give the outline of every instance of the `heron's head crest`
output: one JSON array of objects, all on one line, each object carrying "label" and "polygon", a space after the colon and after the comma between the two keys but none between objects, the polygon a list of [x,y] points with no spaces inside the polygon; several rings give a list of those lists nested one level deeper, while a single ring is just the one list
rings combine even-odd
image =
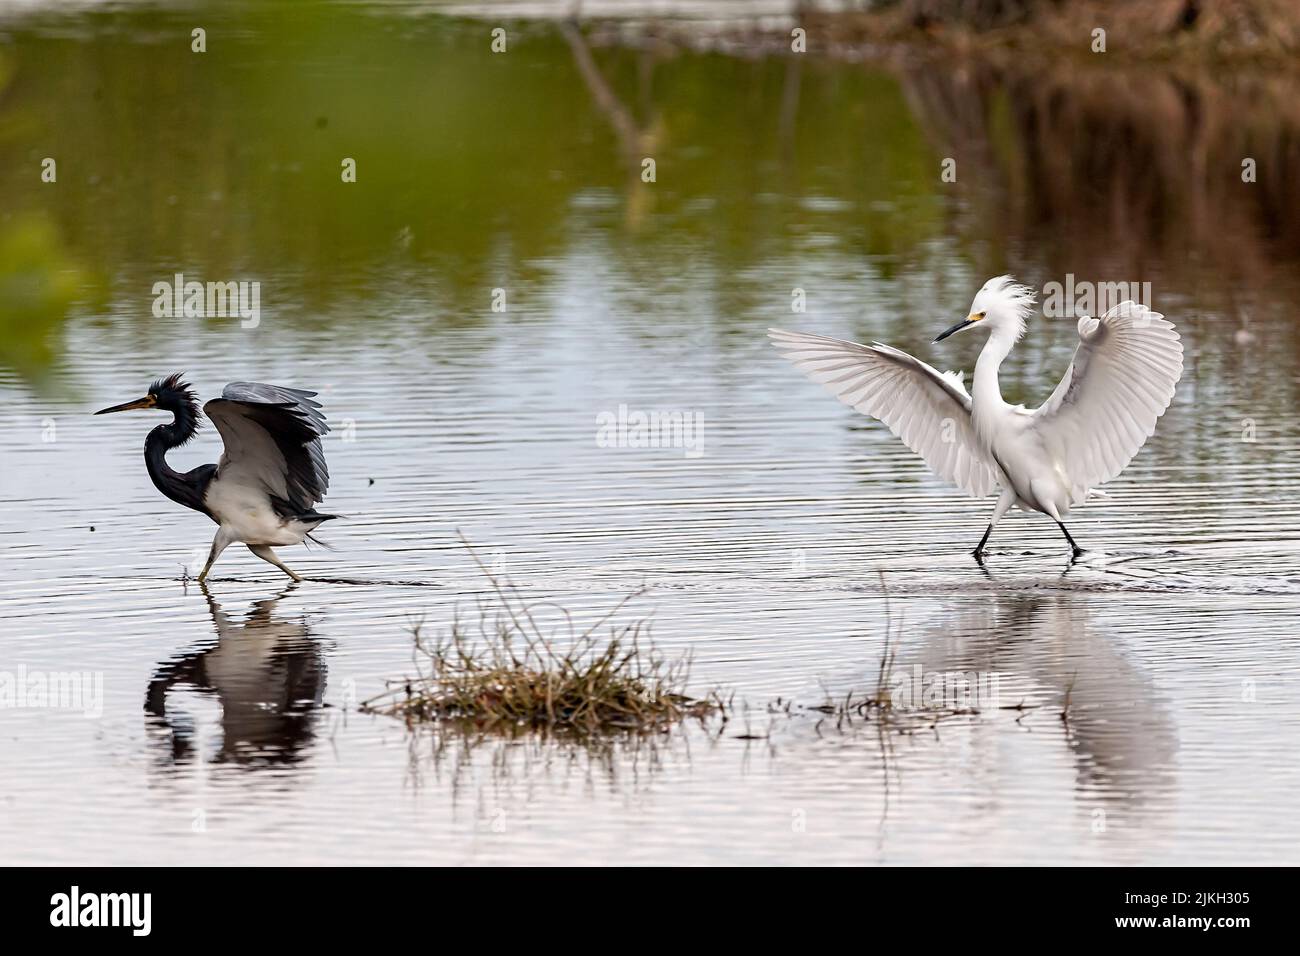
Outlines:
[{"label": "heron's head crest", "polygon": [[199,404],[192,388],[184,379],[185,372],[169,375],[152,383],[149,389],[149,395],[154,399],[156,407],[174,412],[179,419],[186,419],[190,422],[197,423],[199,416]]},{"label": "heron's head crest", "polygon": [[185,373],[178,372],[154,381],[149,388],[149,394],[158,399],[169,394],[176,395],[182,395],[192,400],[194,396],[191,386],[183,380]]}]

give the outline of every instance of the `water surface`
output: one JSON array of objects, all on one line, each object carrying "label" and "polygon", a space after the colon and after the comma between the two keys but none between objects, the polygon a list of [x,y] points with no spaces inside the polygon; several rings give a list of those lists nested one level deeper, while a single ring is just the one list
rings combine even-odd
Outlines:
[{"label": "water surface", "polygon": [[[735,56],[639,34],[512,19],[509,53],[491,54],[486,22],[397,5],[202,6],[209,52],[189,52],[194,13],[37,10],[0,24],[0,273],[8,322],[0,378],[0,670],[102,674],[102,715],[35,707],[0,710],[0,853],[6,862],[1296,863],[1300,650],[1297,262],[1293,93],[1282,80],[1133,75],[913,69],[822,57]],[[1174,404],[1135,463],[1069,525],[1090,556],[1074,566],[1050,521],[1013,512],[996,530],[986,571],[968,558],[993,507],[947,490],[884,429],[843,408],[788,367],[764,340],[771,325],[894,343],[944,367],[972,368],[976,337],[930,345],[988,276],[1011,270],[1035,287],[1066,278],[1143,281],[1184,336],[1188,364]],[[693,687],[735,690],[738,710],[728,728],[586,749],[552,742],[423,738],[355,706],[411,667],[410,625],[442,627],[486,592],[457,531],[525,591],[592,619],[633,588],[662,650],[694,654]],[[319,388],[331,421],[328,550],[280,552],[308,580],[297,587],[238,547],[225,553],[206,592],[182,577],[205,557],[213,525],[158,496],[140,458],[150,415],[90,418],[91,410],[139,396],[154,377],[183,368],[205,399],[237,379]],[[875,685],[888,624],[901,634],[900,666],[997,674],[1004,705],[903,735],[767,713],[777,696],[806,708]],[[154,318],[151,286],[173,276],[262,283],[261,320]],[[1064,372],[1076,339],[1073,320],[1037,319],[1002,374],[1008,396],[1037,405]],[[621,407],[702,415],[702,449],[602,447],[596,422]],[[212,428],[171,458],[183,470],[220,454]],[[1240,183],[1243,149],[1265,160],[1258,183]],[[39,180],[43,157],[58,158],[58,183]],[[357,159],[357,183],[340,182],[342,158]],[[957,183],[938,177],[947,157],[957,159]]]}]

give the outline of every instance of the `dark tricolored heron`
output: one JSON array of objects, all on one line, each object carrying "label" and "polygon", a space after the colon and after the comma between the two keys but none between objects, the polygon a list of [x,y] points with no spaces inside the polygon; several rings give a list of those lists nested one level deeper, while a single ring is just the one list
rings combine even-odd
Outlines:
[{"label": "dark tricolored heron", "polygon": [[165,463],[166,451],[186,444],[198,431],[199,409],[194,393],[179,373],[153,383],[144,397],[94,413],[103,414],[139,409],[157,409],[172,412],[174,421],[152,428],[145,441],[145,465],[154,484],[168,498],[209,516],[219,526],[199,580],[204,581],[218,556],[232,543],[241,542],[255,555],[283,570],[296,582],[302,579],[278,559],[271,546],[301,544],[319,524],[336,516],[318,513],[313,509],[328,489],[328,473],[320,439],[329,431],[314,392],[263,384],[238,382],[227,385],[221,398],[206,402],[202,411],[216,426],[226,447],[218,464],[202,465],[182,475]]}]

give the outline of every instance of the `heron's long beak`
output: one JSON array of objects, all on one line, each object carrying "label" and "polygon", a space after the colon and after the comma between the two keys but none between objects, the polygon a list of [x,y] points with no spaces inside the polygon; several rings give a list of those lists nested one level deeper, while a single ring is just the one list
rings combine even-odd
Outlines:
[{"label": "heron's long beak", "polygon": [[970,315],[942,333],[933,341],[936,343],[969,326],[978,320],[978,316],[974,315]]},{"label": "heron's long beak", "polygon": [[142,398],[100,410],[93,414],[98,415],[120,412],[131,410],[152,408],[156,406],[156,401],[152,395],[148,395]]}]

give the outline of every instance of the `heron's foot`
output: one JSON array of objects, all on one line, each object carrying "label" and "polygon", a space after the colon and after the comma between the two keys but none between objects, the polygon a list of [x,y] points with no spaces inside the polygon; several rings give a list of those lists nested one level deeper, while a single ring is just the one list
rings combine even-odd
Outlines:
[{"label": "heron's foot", "polygon": [[982,567],[984,564],[984,556],[985,552],[982,548],[978,548],[971,552],[971,554],[977,563]]},{"label": "heron's foot", "polygon": [[1078,560],[1087,553],[1084,549],[1074,544],[1072,551],[1072,561],[1076,561]]},{"label": "heron's foot", "polygon": [[290,578],[293,583],[300,583],[305,579],[286,565],[277,560],[272,562]]},{"label": "heron's foot", "polygon": [[278,568],[288,575],[296,583],[301,582],[303,579],[279,559],[270,546],[262,545],[248,545],[250,552]]}]

